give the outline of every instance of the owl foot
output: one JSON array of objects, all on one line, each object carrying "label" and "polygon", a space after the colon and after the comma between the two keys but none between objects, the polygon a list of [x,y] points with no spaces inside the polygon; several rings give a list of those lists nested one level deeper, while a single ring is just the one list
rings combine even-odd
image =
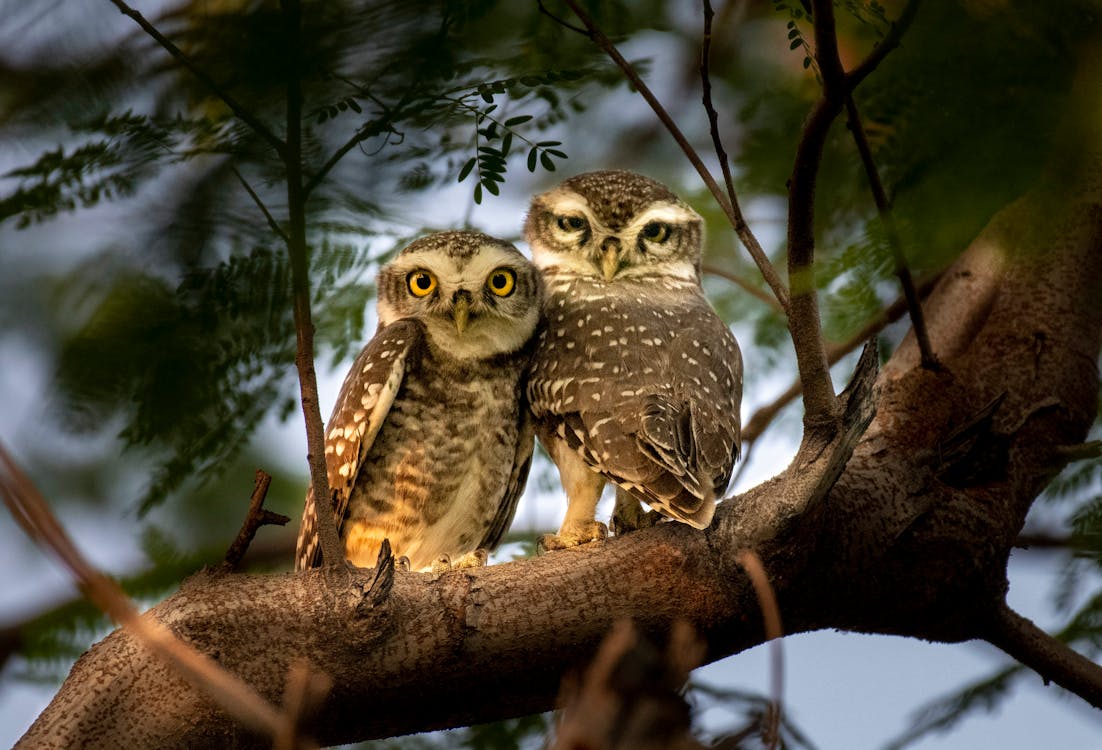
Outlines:
[{"label": "owl foot", "polygon": [[633,531],[656,525],[664,517],[658,512],[653,510],[645,511],[638,502],[634,501],[630,504],[622,505],[618,504],[611,519],[611,525],[613,533],[618,536]]},{"label": "owl foot", "polygon": [[395,565],[396,569],[401,570],[405,572],[409,572],[411,568],[410,562],[408,556],[402,555],[404,556],[397,557],[395,561]]},{"label": "owl foot", "polygon": [[453,560],[448,554],[439,556],[432,564],[431,571],[434,574],[439,574],[451,570],[466,568],[482,567],[486,564],[488,557],[488,551],[484,549],[478,549]]},{"label": "owl foot", "polygon": [[609,532],[606,524],[592,520],[578,523],[565,524],[558,534],[544,534],[537,541],[537,553],[541,554],[548,551],[568,548],[595,541],[605,540]]}]

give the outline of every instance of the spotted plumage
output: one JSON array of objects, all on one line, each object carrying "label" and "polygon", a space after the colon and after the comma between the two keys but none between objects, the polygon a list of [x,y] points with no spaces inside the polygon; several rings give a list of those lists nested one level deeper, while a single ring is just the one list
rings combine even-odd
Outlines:
[{"label": "spotted plumage", "polygon": [[701,217],[659,182],[630,172],[606,171],[582,174],[533,199],[524,230],[546,285],[545,326],[539,338],[528,388],[537,434],[557,465],[568,497],[568,511],[558,535],[545,538],[545,546],[567,546],[603,536],[605,527],[595,520],[596,505],[607,479],[618,486],[616,515],[621,527],[638,525],[640,500],[670,518],[701,528],[710,524],[716,499],[726,490],[739,449],[742,361],[736,341],[705,299],[700,284],[702,225]]},{"label": "spotted plumage", "polygon": [[[526,479],[535,440],[524,394],[524,379],[539,318],[540,280],[535,268],[509,244],[475,232],[444,232],[417,240],[381,269],[377,278],[379,330],[358,356],[344,382],[326,431],[325,458],[341,540],[348,560],[361,567],[373,566],[383,539],[389,539],[395,555],[408,558],[412,570],[481,564],[508,528]],[[307,497],[297,548],[296,570],[321,563],[312,491]]]}]

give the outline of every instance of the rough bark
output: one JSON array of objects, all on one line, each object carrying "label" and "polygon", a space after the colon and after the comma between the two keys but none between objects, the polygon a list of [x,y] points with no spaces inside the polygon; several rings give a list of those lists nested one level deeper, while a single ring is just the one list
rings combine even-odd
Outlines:
[{"label": "rough bark", "polygon": [[[809,504],[806,476],[799,466],[720,506],[714,525],[704,533],[673,523],[540,558],[434,576],[398,572],[386,600],[368,595],[372,572],[323,569],[296,575],[199,574],[150,612],[278,703],[290,663],[301,657],[333,677],[335,686],[320,713],[307,719],[303,728],[324,742],[340,742],[479,722],[551,708],[565,672],[586,663],[614,621],[628,617],[659,640],[677,619],[688,619],[707,642],[709,662],[759,643],[764,637],[754,593],[734,558],[739,548],[754,547],[770,572],[788,632],[833,628],[955,641],[986,636],[1003,602],[1007,557],[1033,499],[1062,463],[1059,447],[1081,442],[1096,413],[1098,390],[1097,361],[1102,330],[1102,172],[1095,171],[1086,188],[1071,195],[1041,190],[1003,210],[943,278],[927,303],[930,334],[944,370],[924,370],[915,343],[907,338],[880,374],[878,412],[829,495]],[[157,747],[266,745],[265,739],[247,735],[121,630],[110,635],[81,658],[54,700],[20,742],[22,747],[83,745]]]}]

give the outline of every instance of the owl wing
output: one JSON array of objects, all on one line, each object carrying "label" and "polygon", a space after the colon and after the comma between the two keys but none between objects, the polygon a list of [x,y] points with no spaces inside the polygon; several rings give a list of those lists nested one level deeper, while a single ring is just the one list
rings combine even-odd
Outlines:
[{"label": "owl wing", "polygon": [[513,520],[519,499],[525,486],[531,465],[534,448],[535,434],[534,422],[526,401],[522,400],[520,422],[518,428],[517,448],[505,493],[498,508],[497,512],[482,541],[478,547],[490,551],[497,547]]},{"label": "owl wing", "polygon": [[739,451],[742,360],[734,337],[702,296],[673,314],[660,313],[645,319],[646,326],[634,325],[610,348],[610,336],[599,336],[576,322],[589,315],[598,320],[599,311],[576,305],[558,322],[563,335],[547,333],[547,341],[556,343],[557,351],[537,358],[537,376],[528,390],[542,434],[554,434],[582,456],[586,463],[625,489],[674,518],[701,528],[710,524],[715,498],[725,490]]},{"label": "owl wing", "polygon": [[[422,325],[412,320],[399,320],[378,331],[359,354],[343,384],[327,427],[324,452],[333,508],[340,529],[361,464],[383,425],[402,383],[413,353],[420,352],[424,335]],[[321,551],[318,535],[315,497],[311,488],[307,495],[297,543],[295,569],[300,570],[321,565]]]}]

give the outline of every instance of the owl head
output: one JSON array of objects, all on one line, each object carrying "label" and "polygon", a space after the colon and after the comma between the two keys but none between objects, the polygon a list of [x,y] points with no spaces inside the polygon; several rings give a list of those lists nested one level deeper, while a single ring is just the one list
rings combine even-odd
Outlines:
[{"label": "owl head", "polygon": [[630,171],[596,171],[575,176],[533,199],[525,225],[525,235],[531,246],[534,262],[541,270],[585,276],[611,283],[619,279],[657,277],[675,277],[699,282],[703,222],[699,215],[661,183]]},{"label": "owl head", "polygon": [[404,317],[422,321],[432,343],[445,354],[460,360],[482,359],[517,351],[529,341],[538,325],[541,296],[541,282],[536,268],[511,244],[478,232],[451,231],[432,234],[417,240],[405,248],[389,263],[380,269],[377,280],[378,298],[377,306],[380,328]]}]

